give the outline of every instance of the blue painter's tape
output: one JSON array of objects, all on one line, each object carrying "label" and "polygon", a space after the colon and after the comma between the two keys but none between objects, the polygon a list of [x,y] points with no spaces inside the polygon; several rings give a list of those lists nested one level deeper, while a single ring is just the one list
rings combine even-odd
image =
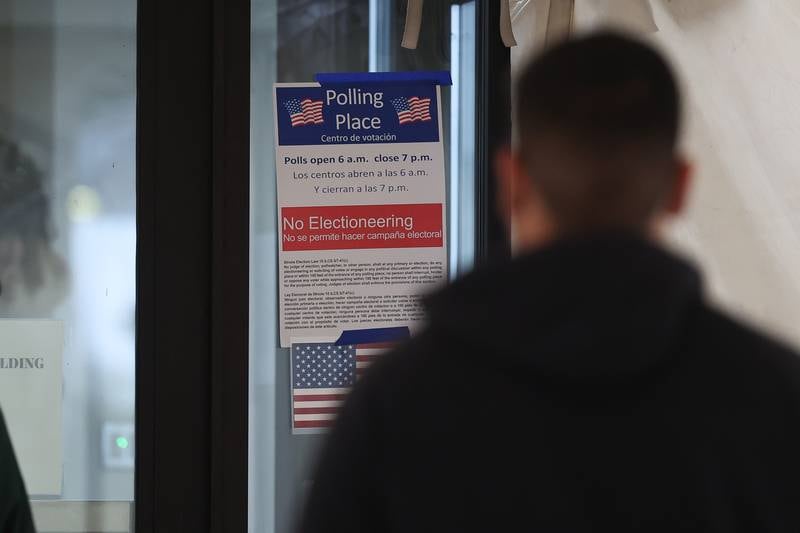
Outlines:
[{"label": "blue painter's tape", "polygon": [[341,73],[320,73],[316,74],[316,80],[320,85],[343,84],[395,83],[423,83],[447,86],[452,85],[452,79],[449,71],[405,71],[401,72],[363,72]]},{"label": "blue painter's tape", "polygon": [[398,342],[410,338],[410,331],[408,327],[391,327],[389,328],[378,328],[358,330],[347,330],[343,332],[335,344],[338,345],[346,345],[367,344],[391,342]]}]

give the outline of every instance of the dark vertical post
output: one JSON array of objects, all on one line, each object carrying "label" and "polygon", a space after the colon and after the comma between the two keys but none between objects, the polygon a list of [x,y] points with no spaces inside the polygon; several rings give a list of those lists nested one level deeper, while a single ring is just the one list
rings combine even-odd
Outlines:
[{"label": "dark vertical post", "polygon": [[476,261],[478,265],[510,257],[510,246],[504,223],[497,214],[495,178],[492,160],[495,150],[510,138],[511,127],[510,114],[510,51],[502,43],[499,28],[500,7],[494,0],[476,0],[476,174],[475,178],[476,224]]},{"label": "dark vertical post", "polygon": [[154,0],[140,0],[138,21],[137,198],[137,368],[136,396],[137,451],[135,499],[136,527],[138,532],[208,531],[210,507],[210,419],[211,263],[212,123],[211,0],[197,0],[189,10],[177,3]]},{"label": "dark vertical post", "polygon": [[190,10],[178,3],[155,0],[139,0],[138,22],[137,187],[137,251],[136,458],[135,519],[137,532],[171,533],[176,531],[245,533],[247,512],[247,429],[249,158],[249,0],[196,0]]},{"label": "dark vertical post", "polygon": [[155,320],[152,314],[155,309],[155,182],[156,154],[155,139],[152,134],[156,127],[155,91],[156,67],[155,61],[156,43],[155,2],[140,0],[138,4],[137,21],[137,59],[136,182],[136,226],[137,238],[136,261],[136,291],[135,420],[135,458],[134,523],[135,531],[141,533],[154,531],[155,505],[155,394]]},{"label": "dark vertical post", "polygon": [[212,263],[211,428],[211,531],[217,533],[246,532],[248,511],[248,464],[249,258],[250,80],[250,0],[214,0],[213,91],[213,114]]}]

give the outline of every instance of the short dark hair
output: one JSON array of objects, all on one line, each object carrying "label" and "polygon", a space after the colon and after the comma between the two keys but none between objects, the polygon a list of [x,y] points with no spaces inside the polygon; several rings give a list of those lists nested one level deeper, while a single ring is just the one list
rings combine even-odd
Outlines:
[{"label": "short dark hair", "polygon": [[680,95],[672,70],[659,53],[650,46],[625,35],[611,32],[600,32],[565,42],[546,51],[529,64],[518,80],[515,118],[521,153],[543,199],[554,215],[557,227],[566,233],[606,227],[627,227],[643,229],[664,200],[675,172],[676,148],[680,127]]}]

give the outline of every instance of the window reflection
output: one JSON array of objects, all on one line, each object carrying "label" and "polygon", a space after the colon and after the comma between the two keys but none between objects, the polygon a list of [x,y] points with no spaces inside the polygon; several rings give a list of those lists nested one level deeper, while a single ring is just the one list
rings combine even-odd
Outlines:
[{"label": "window reflection", "polygon": [[64,448],[63,483],[59,500],[133,500],[133,460],[135,251],[135,1],[98,2],[90,0],[11,0],[0,3],[0,156],[0,318],[54,318],[64,321],[66,333],[63,374],[63,442],[52,444]]}]

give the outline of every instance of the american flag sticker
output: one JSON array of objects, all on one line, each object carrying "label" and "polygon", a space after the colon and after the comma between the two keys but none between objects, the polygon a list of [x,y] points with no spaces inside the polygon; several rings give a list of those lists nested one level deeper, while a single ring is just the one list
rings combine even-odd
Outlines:
[{"label": "american flag sticker", "polygon": [[293,127],[324,123],[322,110],[323,100],[315,100],[308,98],[301,99],[295,98],[284,101],[284,105],[291,119],[291,126]]},{"label": "american flag sticker", "polygon": [[356,374],[357,378],[361,376],[374,361],[396,345],[396,343],[386,342],[388,343],[359,344],[355,346]]},{"label": "american flag sticker", "polygon": [[432,120],[430,110],[431,98],[422,98],[415,96],[410,97],[398,97],[390,100],[397,114],[400,125],[416,122],[424,122]]},{"label": "american flag sticker", "polygon": [[293,430],[305,433],[322,431],[333,426],[338,412],[359,376],[379,357],[393,347],[396,343],[379,343],[352,345],[337,345],[333,343],[294,343],[291,349],[292,381],[292,418]]}]

